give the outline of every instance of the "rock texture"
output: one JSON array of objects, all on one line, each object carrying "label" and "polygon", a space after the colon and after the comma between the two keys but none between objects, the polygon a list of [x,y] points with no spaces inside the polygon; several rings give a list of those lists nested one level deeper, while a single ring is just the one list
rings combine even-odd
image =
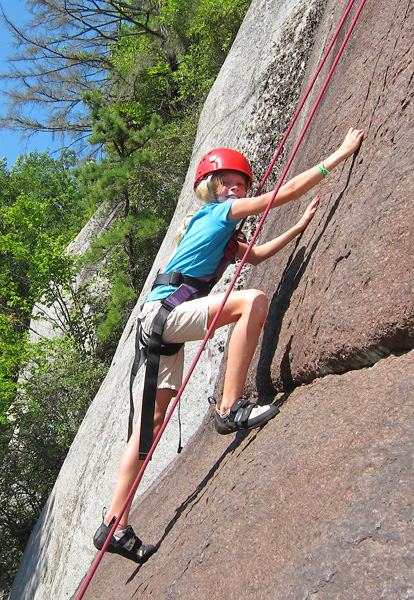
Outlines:
[{"label": "rock texture", "polygon": [[[414,148],[412,96],[413,8],[409,2],[391,2],[381,7],[381,18],[379,23],[376,2],[364,7],[355,34],[341,59],[291,171],[300,172],[336,146],[338,137],[349,123],[366,129],[366,136],[355,163],[348,162],[329,176],[317,191],[323,197],[317,216],[293,249],[286,249],[282,260],[274,261],[271,279],[267,269],[255,269],[247,285],[266,290],[272,300],[261,351],[257,355],[251,374],[251,388],[266,394],[276,390],[286,390],[329,373],[338,373],[373,364],[391,352],[413,348],[414,334],[413,253],[414,227],[412,219],[413,202],[411,193],[414,181],[412,158]],[[270,214],[261,239],[267,239],[277,230],[284,230],[301,210],[293,204],[277,214]],[[308,67],[311,75],[319,59],[321,48],[316,45]],[[341,10],[337,4],[333,23],[337,22]]]},{"label": "rock texture", "polygon": [[[249,284],[267,291],[272,302],[263,337],[248,377],[247,390],[263,399],[282,391],[282,413],[262,430],[235,439],[221,438],[212,430],[210,414],[181,454],[148,489],[174,454],[176,441],[174,421],[154,458],[131,520],[141,536],[160,545],[157,554],[142,568],[107,554],[84,598],[101,600],[117,598],[254,598],[278,600],[310,598],[406,599],[414,597],[412,432],[413,360],[412,218],[413,176],[410,168],[413,145],[413,45],[414,9],[410,0],[385,2],[368,1],[292,167],[292,174],[312,165],[338,146],[349,125],[365,128],[366,136],[357,158],[337,169],[320,185],[321,207],[307,231],[273,260],[243,276]],[[199,158],[209,149],[223,145],[244,151],[252,160],[255,173],[263,174],[293,113],[301,93],[309,81],[348,3],[344,0],[253,0],[241,30],[204,107],[190,167],[176,214],[142,295],[168,258],[175,229],[191,203],[192,176]],[[33,533],[12,591],[11,600],[62,600],[72,598],[94,555],[90,539],[100,520],[101,505],[109,501],[125,439],[127,381],[133,346],[133,327],[140,299],[121,339],[113,364],[74,442],[47,506]],[[209,388],[202,363],[184,397],[183,414],[186,441],[194,432],[193,423],[202,421]],[[260,239],[264,240],[288,228],[299,218],[310,197],[273,211]],[[226,331],[216,337],[214,374],[218,373]],[[291,139],[296,140],[320,86],[305,108]],[[216,389],[219,394],[224,369],[220,369]],[[277,180],[278,165],[268,185]],[[197,348],[189,345],[189,361]]]},{"label": "rock texture", "polygon": [[260,431],[231,439],[217,437],[208,418],[181,455],[141,499],[133,517],[144,537],[160,543],[157,553],[141,569],[119,557],[105,556],[84,597],[88,600],[114,599],[120,596],[143,600],[189,599],[234,600],[249,598],[276,600],[401,599],[413,598],[414,534],[413,421],[414,351],[404,356],[384,359],[373,367],[338,375],[331,375],[295,390],[281,409],[281,413]]}]

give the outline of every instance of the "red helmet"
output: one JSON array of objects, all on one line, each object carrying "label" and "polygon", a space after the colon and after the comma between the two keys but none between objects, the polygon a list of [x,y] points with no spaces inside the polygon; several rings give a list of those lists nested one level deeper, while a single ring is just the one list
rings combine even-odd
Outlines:
[{"label": "red helmet", "polygon": [[242,153],[234,150],[225,148],[219,148],[208,152],[201,160],[196,171],[196,175],[194,184],[194,188],[196,188],[197,184],[201,178],[211,173],[223,170],[231,170],[240,172],[247,176],[248,180],[248,190],[251,186],[253,181],[253,174],[249,163]]}]

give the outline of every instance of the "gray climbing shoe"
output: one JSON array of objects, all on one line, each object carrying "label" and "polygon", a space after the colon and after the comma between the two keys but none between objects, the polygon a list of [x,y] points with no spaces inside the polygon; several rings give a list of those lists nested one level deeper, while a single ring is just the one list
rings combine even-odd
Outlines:
[{"label": "gray climbing shoe", "polygon": [[[143,544],[142,542],[135,533],[132,527],[128,525],[123,536],[118,541],[113,535],[107,548],[107,552],[118,554],[135,562],[140,563],[144,563],[156,550],[156,546]],[[101,550],[110,532],[112,526],[115,521],[114,517],[109,525],[107,525],[103,522],[96,532],[93,539],[94,546],[99,550]]]},{"label": "gray climbing shoe", "polygon": [[243,429],[251,429],[260,427],[266,423],[280,412],[278,408],[272,404],[262,406],[251,402],[244,398],[239,398],[233,405],[227,415],[223,417],[216,409],[215,418],[215,427],[219,434],[225,435],[236,432]]}]

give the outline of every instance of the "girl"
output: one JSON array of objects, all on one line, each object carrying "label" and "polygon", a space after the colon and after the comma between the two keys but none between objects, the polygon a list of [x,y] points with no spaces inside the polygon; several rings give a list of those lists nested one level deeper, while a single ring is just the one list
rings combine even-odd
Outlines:
[{"label": "girl", "polygon": [[[197,209],[186,218],[177,235],[177,248],[165,270],[146,300],[139,318],[144,342],[150,338],[152,327],[163,301],[174,293],[181,281],[202,290],[196,297],[205,293],[206,281],[214,279],[225,256],[226,247],[238,224],[243,218],[261,213],[266,209],[273,195],[273,191],[254,198],[246,198],[246,193],[252,184],[253,176],[249,163],[243,155],[233,150],[221,148],[212,151],[203,157],[197,169],[194,186],[199,203]],[[244,382],[268,311],[268,299],[261,290],[249,289],[231,292],[214,328],[234,323],[228,349],[228,360],[222,397],[215,414],[215,427],[220,434],[229,434],[242,428],[249,429],[262,426],[279,412],[274,405],[260,406],[243,397]],[[168,345],[203,339],[222,302],[223,294],[189,299],[175,307],[169,314],[162,333],[162,342]],[[339,148],[321,163],[297,176],[281,187],[273,201],[272,208],[282,205],[307,193],[333,169],[357,150],[365,133],[361,130],[350,128]],[[142,465],[142,460],[138,460],[140,441],[140,428],[136,427],[121,458],[116,488],[108,514],[94,536],[95,547],[101,549],[115,520],[121,509]],[[177,353],[160,358],[156,395],[153,434],[155,438],[163,422],[168,405],[180,387],[183,373],[183,346]],[[140,563],[147,559],[157,548],[142,543],[128,523],[130,502],[108,547],[108,551],[120,554]],[[279,237],[251,249],[247,261],[256,266],[274,255],[305,229],[317,210],[319,195],[308,206],[298,223]],[[247,247],[245,243],[239,241],[235,256],[242,259]]]}]

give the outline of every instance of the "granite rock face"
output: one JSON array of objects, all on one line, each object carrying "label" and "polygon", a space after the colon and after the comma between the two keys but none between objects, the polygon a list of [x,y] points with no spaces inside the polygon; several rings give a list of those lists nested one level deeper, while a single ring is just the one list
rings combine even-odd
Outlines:
[{"label": "granite rock face", "polygon": [[210,600],[257,598],[264,600],[300,600],[313,598],[332,600],[386,598],[396,600],[412,598],[414,563],[414,478],[412,457],[414,449],[413,421],[414,351],[403,356],[384,358],[373,367],[325,377],[293,391],[276,418],[259,431],[233,438],[220,437],[212,430],[211,419],[206,418],[202,428],[156,483],[142,496],[133,516],[143,537],[159,544],[159,549],[148,563],[139,568],[121,558],[106,555],[85,594],[87,600],[116,599],[120,593],[127,598],[154,600],[182,598]]},{"label": "granite rock face", "polygon": [[[171,463],[176,447],[176,422],[172,421],[148,471],[130,520],[141,537],[160,546],[156,554],[141,569],[117,556],[106,555],[85,595],[86,599],[142,598],[155,599],[189,598],[332,599],[410,599],[414,588],[413,505],[413,376],[413,176],[411,168],[413,143],[413,44],[414,8],[409,0],[386,3],[375,0],[367,3],[290,170],[290,176],[315,164],[337,147],[350,126],[365,128],[366,135],[358,156],[336,169],[315,192],[323,197],[317,214],[303,235],[266,264],[243,272],[241,284],[265,290],[272,301],[264,332],[247,381],[246,391],[267,400],[282,391],[281,413],[262,430],[230,438],[216,435],[204,399],[213,388],[207,384],[206,366],[201,363],[186,391],[182,410],[186,447]],[[211,91],[201,115],[193,158],[174,219],[140,298],[121,339],[110,370],[74,442],[45,510],[34,531],[11,593],[11,600],[71,599],[95,556],[90,539],[100,521],[102,504],[109,502],[125,437],[129,367],[132,361],[135,318],[155,274],[168,259],[175,230],[192,202],[192,175],[201,156],[211,148],[225,146],[239,149],[251,159],[258,184],[348,4],[345,0],[253,0],[235,43]],[[281,233],[297,221],[312,196],[272,211],[261,235],[260,242]],[[274,185],[321,88],[317,84],[267,185]],[[224,374],[226,330],[215,335],[213,373],[219,395]],[[345,35],[341,33],[321,77],[325,76]],[[188,364],[199,345],[188,345]],[[221,290],[231,280],[231,272],[223,280]]]},{"label": "granite rock face", "polygon": [[[383,4],[378,17],[379,4],[375,2],[364,6],[354,34],[341,59],[292,167],[292,173],[296,173],[317,162],[335,147],[341,134],[351,125],[365,129],[366,135],[358,155],[353,163],[349,160],[331,174],[316,191],[321,195],[320,208],[311,224],[293,247],[289,247],[266,268],[253,270],[247,285],[265,290],[271,300],[269,315],[264,332],[262,346],[251,371],[250,389],[266,395],[278,391],[285,391],[329,373],[338,373],[371,365],[390,353],[410,350],[414,341],[414,257],[412,249],[414,239],[413,204],[414,177],[412,159],[414,147],[413,72],[414,17],[411,3]],[[288,227],[300,213],[299,208],[293,204],[270,213],[263,231],[262,241]],[[307,69],[316,64],[321,53],[316,45]],[[328,35],[336,20],[331,25],[326,11],[322,26]]]}]

